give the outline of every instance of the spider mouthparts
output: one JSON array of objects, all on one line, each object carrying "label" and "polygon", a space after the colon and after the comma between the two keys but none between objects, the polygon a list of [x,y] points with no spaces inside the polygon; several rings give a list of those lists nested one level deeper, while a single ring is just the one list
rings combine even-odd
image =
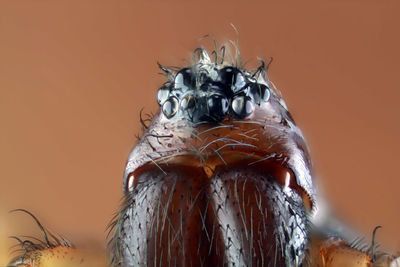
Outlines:
[{"label": "spider mouthparts", "polygon": [[[233,263],[243,267],[250,263],[262,265],[260,261],[273,262],[275,258],[286,267],[296,262],[301,262],[307,245],[308,222],[302,197],[298,193],[292,172],[272,159],[261,161],[253,155],[242,153],[231,153],[224,156],[224,161],[216,157],[210,158],[204,162],[195,161],[196,157],[192,155],[179,156],[167,162],[149,163],[134,171],[135,181],[127,195],[127,205],[122,212],[120,227],[120,247],[125,260],[130,266],[147,264],[157,257],[163,266],[175,261],[178,266],[196,266],[202,264],[206,266],[222,266]],[[127,248],[138,248],[133,250]]]}]

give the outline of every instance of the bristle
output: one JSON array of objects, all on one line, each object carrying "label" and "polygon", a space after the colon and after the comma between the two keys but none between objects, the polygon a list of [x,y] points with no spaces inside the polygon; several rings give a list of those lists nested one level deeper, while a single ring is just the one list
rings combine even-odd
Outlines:
[{"label": "bristle", "polygon": [[16,209],[9,212],[22,212],[28,215],[33,218],[43,235],[43,240],[32,236],[22,235],[22,237],[26,239],[22,239],[16,236],[10,236],[10,238],[14,239],[19,243],[15,246],[20,246],[21,248],[13,251],[12,253],[19,253],[8,262],[8,266],[14,266],[17,264],[23,263],[26,259],[28,253],[39,251],[50,248],[53,248],[58,246],[69,247],[74,247],[72,243],[62,236],[58,235],[58,237],[45,228],[40,222],[37,217],[30,212],[24,209]]}]

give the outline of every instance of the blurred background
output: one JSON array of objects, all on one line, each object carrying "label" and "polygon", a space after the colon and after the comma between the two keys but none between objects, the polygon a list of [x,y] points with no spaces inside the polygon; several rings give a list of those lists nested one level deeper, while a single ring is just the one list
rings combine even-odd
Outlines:
[{"label": "blurred background", "polygon": [[281,91],[296,121],[303,131],[309,143],[315,166],[315,175],[322,185],[326,199],[343,218],[369,240],[373,227],[383,225],[377,236],[384,249],[393,252],[400,251],[400,236],[398,226],[400,222],[400,176],[397,169],[400,163],[399,84],[400,56],[399,20],[399,1],[349,0],[345,1],[120,1],[39,0],[35,1],[0,1],[0,266],[4,266],[13,241],[8,239],[8,235],[40,234],[30,217],[19,213],[9,214],[10,209],[25,208],[37,215],[45,226],[57,233],[61,233],[78,245],[105,247],[106,226],[118,208],[122,189],[122,178],[125,161],[140,132],[139,111],[154,112],[158,109],[155,97],[157,89],[164,81],[164,77],[158,74],[157,61],[165,65],[185,65],[195,47],[210,40],[198,41],[204,34],[212,34],[221,43],[237,39],[231,23],[238,29],[241,52],[244,59],[274,58],[268,75]]}]

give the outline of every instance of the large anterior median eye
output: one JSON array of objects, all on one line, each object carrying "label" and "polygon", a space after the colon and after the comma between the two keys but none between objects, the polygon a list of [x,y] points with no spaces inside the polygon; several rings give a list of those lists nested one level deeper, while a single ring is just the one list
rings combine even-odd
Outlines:
[{"label": "large anterior median eye", "polygon": [[217,121],[223,118],[226,114],[228,110],[229,104],[228,100],[223,96],[217,94],[213,94],[215,95],[210,96],[207,101],[208,111],[209,114],[214,117]]}]

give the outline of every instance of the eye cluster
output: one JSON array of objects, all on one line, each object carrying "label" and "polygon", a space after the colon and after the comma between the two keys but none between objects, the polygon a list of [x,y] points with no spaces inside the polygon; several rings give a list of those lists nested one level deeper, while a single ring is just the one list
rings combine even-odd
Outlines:
[{"label": "eye cluster", "polygon": [[255,78],[235,67],[231,66],[227,66],[219,69],[216,67],[195,69],[197,68],[184,68],[178,71],[172,80],[166,83],[158,90],[157,99],[163,113],[167,118],[171,118],[179,112],[189,121],[193,123],[208,122],[218,122],[223,120],[227,114],[235,118],[242,119],[251,115],[255,109],[255,105],[260,105],[264,102],[267,102],[270,96],[270,89],[264,84],[258,83]]}]

